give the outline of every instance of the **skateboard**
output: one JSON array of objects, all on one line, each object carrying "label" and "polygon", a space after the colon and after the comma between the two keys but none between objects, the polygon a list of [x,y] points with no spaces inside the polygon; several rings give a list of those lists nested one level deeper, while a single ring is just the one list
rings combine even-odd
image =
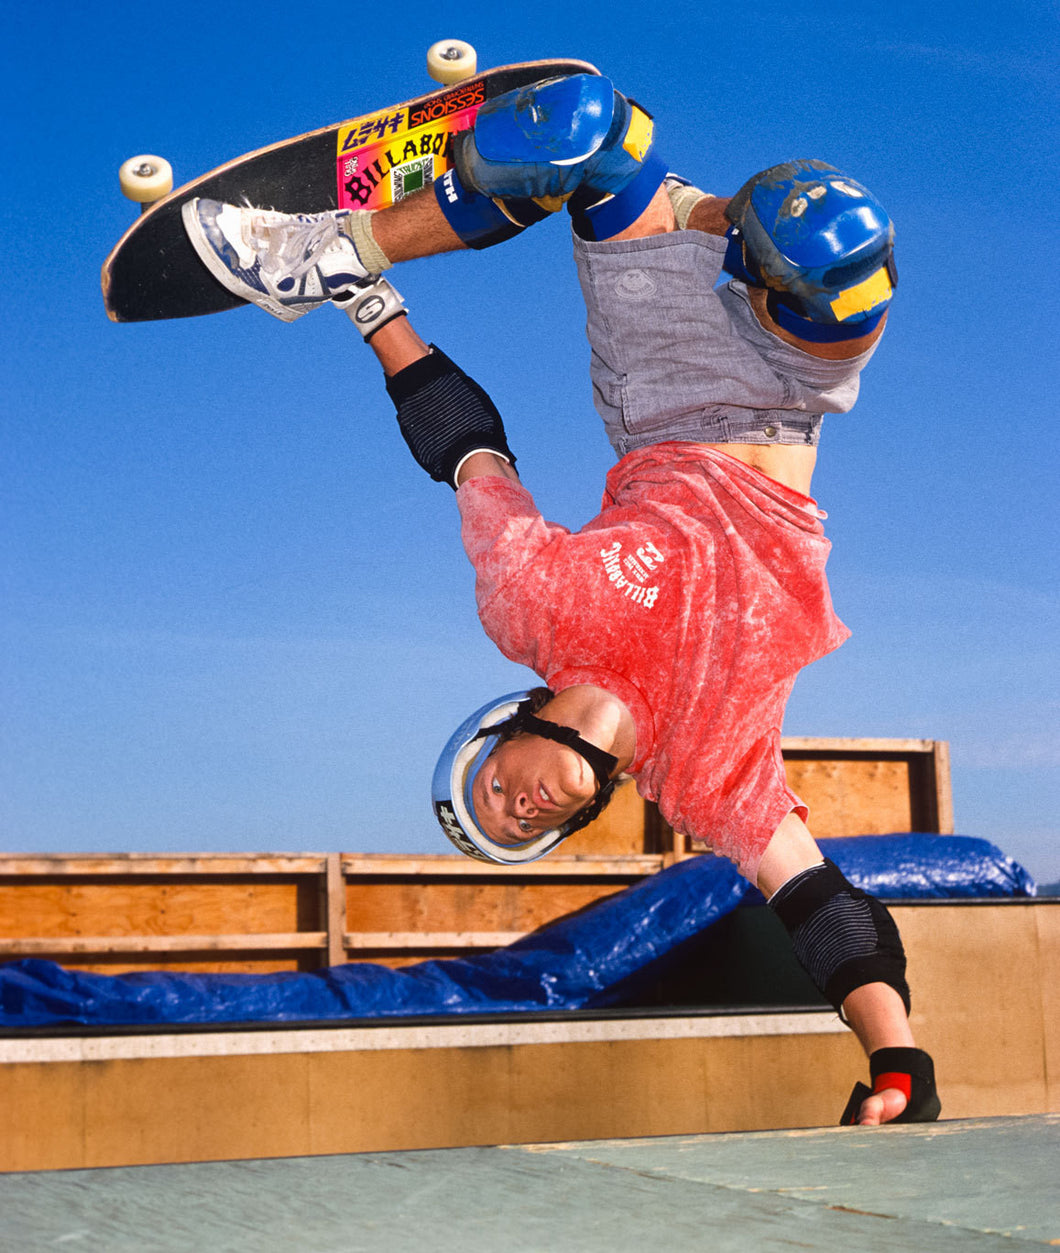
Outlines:
[{"label": "skateboard", "polygon": [[381,209],[440,178],[452,166],[452,137],[471,126],[482,103],[508,91],[557,75],[600,72],[586,62],[553,58],[477,71],[474,51],[468,44],[452,40],[433,45],[428,54],[428,73],[443,86],[429,94],[279,142],[234,159],[172,191],[172,174],[168,163],[155,156],[137,156],[122,164],[120,179],[123,193],[141,204],[141,216],[125,232],[103,264],[101,279],[106,314],[115,322],[133,322],[196,316],[227,310],[247,303],[225,289],[202,265],[185,234],[181,218],[182,203],[196,196],[288,212],[318,212],[330,209]]}]

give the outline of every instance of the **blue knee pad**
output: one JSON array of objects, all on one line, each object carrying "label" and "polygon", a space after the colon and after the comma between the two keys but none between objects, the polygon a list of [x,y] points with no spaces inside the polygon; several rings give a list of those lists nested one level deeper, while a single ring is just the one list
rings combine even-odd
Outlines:
[{"label": "blue knee pad", "polygon": [[439,205],[455,232],[472,247],[489,246],[569,202],[577,227],[594,239],[619,232],[642,212],[665,176],[665,165],[652,152],[653,123],[646,112],[616,91],[608,78],[585,74],[547,80],[503,95],[481,107],[474,128],[458,136],[454,148],[455,169],[436,190]]},{"label": "blue knee pad", "polygon": [[464,244],[473,249],[483,249],[513,237],[531,225],[549,216],[551,211],[528,199],[495,200],[464,186],[455,169],[450,169],[442,178],[434,183],[435,197],[449,225]]},{"label": "blue knee pad", "polygon": [[821,160],[800,160],[773,166],[750,179],[726,207],[726,215],[733,225],[725,268],[736,277],[770,289],[769,312],[781,326],[804,339],[820,342],[857,338],[870,333],[879,323],[898,285],[893,256],[894,225],[880,203],[865,187]]}]

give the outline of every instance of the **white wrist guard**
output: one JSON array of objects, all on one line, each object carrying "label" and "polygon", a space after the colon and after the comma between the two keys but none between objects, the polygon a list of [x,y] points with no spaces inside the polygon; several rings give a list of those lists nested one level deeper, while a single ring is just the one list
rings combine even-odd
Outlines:
[{"label": "white wrist guard", "polygon": [[366,342],[380,329],[395,318],[408,312],[400,295],[385,278],[378,278],[366,285],[353,287],[335,296],[332,301],[345,311]]}]

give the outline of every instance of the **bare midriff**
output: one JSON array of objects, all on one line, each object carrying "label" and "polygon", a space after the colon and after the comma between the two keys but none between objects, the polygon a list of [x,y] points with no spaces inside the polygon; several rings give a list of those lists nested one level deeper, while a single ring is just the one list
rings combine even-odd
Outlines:
[{"label": "bare midriff", "polygon": [[811,496],[811,481],[817,454],[816,446],[768,445],[733,443],[707,445],[739,460],[780,483],[806,496]]}]

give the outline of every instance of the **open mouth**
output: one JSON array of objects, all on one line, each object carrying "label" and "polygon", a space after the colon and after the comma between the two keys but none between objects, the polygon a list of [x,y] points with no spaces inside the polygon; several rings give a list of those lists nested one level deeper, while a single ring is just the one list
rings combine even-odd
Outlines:
[{"label": "open mouth", "polygon": [[534,800],[539,808],[556,810],[561,807],[552,797],[542,780],[538,780],[534,792]]}]

